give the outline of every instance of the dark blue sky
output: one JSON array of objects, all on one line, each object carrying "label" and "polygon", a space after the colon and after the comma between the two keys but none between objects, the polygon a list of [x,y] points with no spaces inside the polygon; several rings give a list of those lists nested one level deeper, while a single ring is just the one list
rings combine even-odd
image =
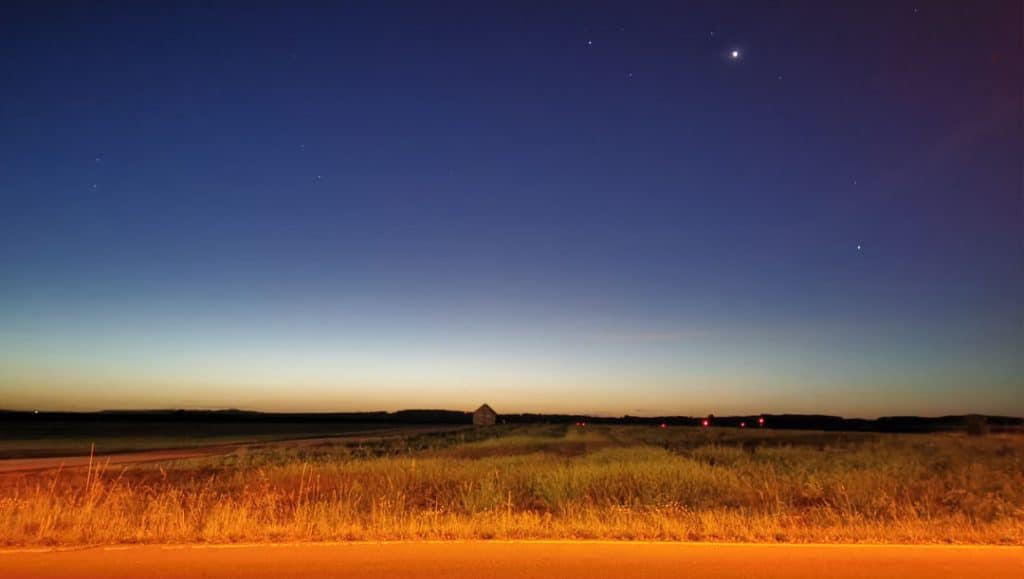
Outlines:
[{"label": "dark blue sky", "polygon": [[552,410],[619,413],[814,411],[853,415],[974,411],[1024,414],[1024,240],[1021,5],[1015,1],[974,3],[916,2],[326,3],[5,3],[0,14],[0,363],[0,407],[94,408],[167,406],[321,410],[477,405],[481,395],[501,410]]}]

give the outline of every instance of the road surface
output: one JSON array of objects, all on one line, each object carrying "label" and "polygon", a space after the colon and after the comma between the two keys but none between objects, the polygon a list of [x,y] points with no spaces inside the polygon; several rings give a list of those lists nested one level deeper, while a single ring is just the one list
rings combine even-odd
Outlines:
[{"label": "road surface", "polygon": [[925,579],[948,578],[1021,579],[1024,575],[1024,547],[744,545],[693,543],[575,542],[447,542],[443,543],[364,543],[226,546],[130,546],[58,551],[0,550],[0,577],[27,579],[93,579],[185,578],[306,579],[345,578],[376,579],[428,578],[433,579],[583,578],[590,579],[666,578],[682,577],[706,579]]},{"label": "road surface", "polygon": [[417,434],[463,430],[469,427],[458,426],[454,427],[411,427],[385,428],[356,431],[329,436],[268,441],[229,443],[191,447],[129,452],[90,456],[77,456],[0,459],[0,475],[63,468],[80,468],[95,464],[123,465],[137,463],[170,461],[230,454],[244,448],[251,450],[278,447],[306,447],[330,444],[356,444]]}]

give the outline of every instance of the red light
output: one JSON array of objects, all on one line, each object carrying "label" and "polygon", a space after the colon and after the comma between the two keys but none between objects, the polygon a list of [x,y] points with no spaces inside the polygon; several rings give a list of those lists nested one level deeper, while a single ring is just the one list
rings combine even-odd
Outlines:
[{"label": "red light", "polygon": [[667,428],[667,424],[665,423],[661,423],[660,426],[660,428],[665,429]]},{"label": "red light", "polygon": [[765,421],[764,417],[760,417],[759,416],[758,421],[759,426],[764,426],[765,422]]},{"label": "red light", "polygon": [[704,427],[708,427],[709,425],[709,420],[707,419],[703,419],[702,422],[702,426]]},{"label": "red light", "polygon": [[746,422],[741,422],[740,425],[741,428],[745,428],[747,426]]}]

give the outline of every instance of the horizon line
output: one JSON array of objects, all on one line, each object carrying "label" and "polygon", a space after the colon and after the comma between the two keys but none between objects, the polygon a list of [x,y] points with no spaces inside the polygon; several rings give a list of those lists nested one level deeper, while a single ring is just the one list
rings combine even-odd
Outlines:
[{"label": "horizon line", "polygon": [[[614,419],[637,418],[642,419],[674,418],[701,419],[710,416],[717,418],[743,418],[755,416],[777,416],[824,417],[851,420],[877,421],[882,419],[897,418],[940,419],[979,416],[1020,420],[1024,421],[1024,416],[969,412],[935,415],[894,414],[869,417],[821,413],[777,412],[761,412],[717,415],[713,413],[702,415],[668,414],[631,414],[627,413],[619,415],[607,414],[521,411],[517,412],[496,413],[507,415],[565,416],[576,417]],[[113,414],[190,412],[199,413],[240,413],[268,415],[294,415],[393,414],[404,412],[446,412],[472,414],[474,410],[462,410],[442,408],[405,408],[391,411],[382,409],[349,411],[335,410],[313,411],[277,411],[249,410],[241,408],[169,408],[159,408],[78,410],[28,409],[0,408],[0,413],[49,414]]]}]

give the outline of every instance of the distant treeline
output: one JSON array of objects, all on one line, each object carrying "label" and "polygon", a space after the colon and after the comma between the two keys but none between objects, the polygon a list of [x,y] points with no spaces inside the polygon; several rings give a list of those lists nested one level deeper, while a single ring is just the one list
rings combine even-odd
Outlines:
[{"label": "distant treeline", "polygon": [[[309,423],[323,424],[336,423],[395,424],[469,424],[473,421],[471,412],[426,409],[416,410],[334,413],[267,413],[229,409],[225,410],[167,410],[79,412],[33,412],[0,410],[0,426],[33,421],[46,421],[50,423],[116,423],[120,422],[166,424],[183,423],[236,423],[240,424]],[[607,417],[581,415],[524,413],[499,415],[498,423],[515,424],[548,423],[574,424],[578,423],[665,426],[702,426],[704,420],[708,420],[710,426],[759,428],[758,418],[764,418],[764,428],[804,430],[891,432],[932,432],[964,429],[971,417],[966,414],[935,417],[896,416],[873,419],[847,418],[825,415],[791,414],[765,414],[761,415],[692,417],[680,416],[640,417],[635,416]],[[993,431],[1019,431],[1024,429],[1024,417],[984,416],[984,420]]]},{"label": "distant treeline", "polygon": [[[501,415],[498,419],[511,423],[556,422],[575,423],[583,422],[595,424],[617,424],[683,426],[702,426],[706,419],[709,426],[759,428],[759,418],[764,418],[763,428],[805,430],[884,432],[930,432],[960,430],[966,427],[971,415],[953,415],[936,417],[896,416],[873,419],[848,418],[826,415],[790,414],[767,414],[736,416],[683,417],[679,416],[647,417],[626,416],[613,418],[564,415],[520,414],[516,415]],[[1024,429],[1024,417],[981,416],[993,431]]]}]

